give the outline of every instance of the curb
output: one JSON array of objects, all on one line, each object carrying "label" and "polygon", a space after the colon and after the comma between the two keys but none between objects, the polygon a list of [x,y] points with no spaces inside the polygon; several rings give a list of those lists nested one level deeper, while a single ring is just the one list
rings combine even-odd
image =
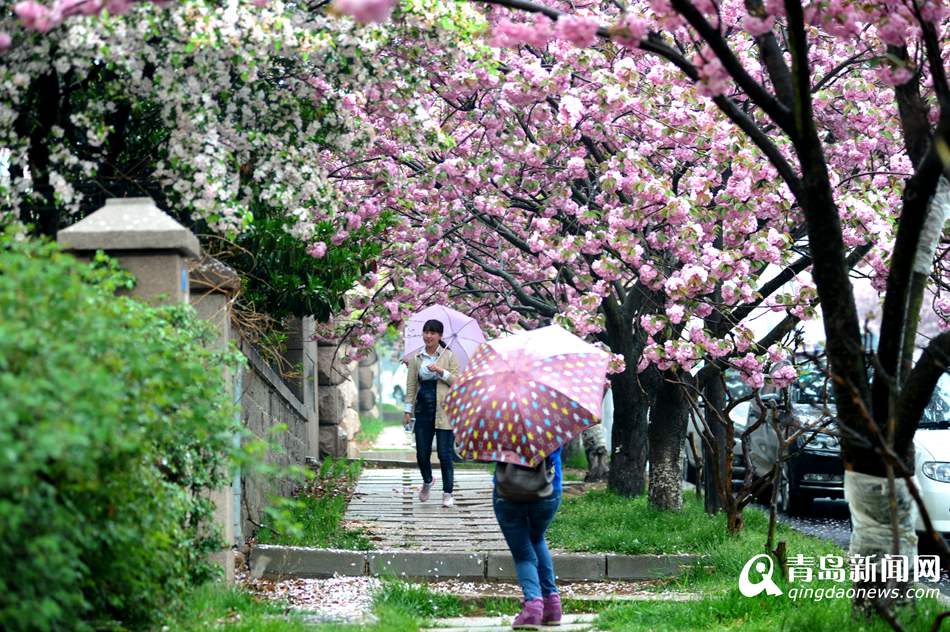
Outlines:
[{"label": "curb", "polygon": [[[336,575],[357,576],[389,576],[418,578],[515,579],[514,565],[509,554],[490,553],[395,550],[361,552],[357,551],[257,544],[250,549],[250,574],[256,578],[264,577],[323,578]],[[641,580],[664,578],[677,575],[685,568],[708,561],[703,556],[682,554],[668,555],[627,555],[554,552],[552,556],[559,580],[570,581]]]}]

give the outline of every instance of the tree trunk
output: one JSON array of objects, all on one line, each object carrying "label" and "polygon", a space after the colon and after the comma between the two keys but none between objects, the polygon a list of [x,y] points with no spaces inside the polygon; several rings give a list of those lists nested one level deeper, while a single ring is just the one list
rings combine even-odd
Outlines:
[{"label": "tree trunk", "polygon": [[52,69],[34,79],[20,113],[13,125],[19,136],[29,138],[29,149],[28,154],[30,175],[34,198],[30,201],[24,202],[20,212],[20,219],[25,223],[33,225],[36,233],[54,238],[59,227],[60,218],[58,209],[55,204],[52,187],[50,183],[50,141],[49,134],[54,125],[59,124],[61,99],[60,82],[57,72]]},{"label": "tree trunk", "polygon": [[613,451],[608,479],[608,488],[624,496],[635,496],[645,493],[646,487],[648,413],[651,401],[648,394],[655,391],[658,374],[652,366],[638,376],[635,372],[636,363],[628,359],[626,368],[623,373],[611,375],[614,405],[614,422],[612,432]]},{"label": "tree trunk", "polygon": [[598,424],[582,432],[582,441],[588,465],[588,471],[585,477],[585,482],[594,482],[606,480],[609,472],[606,433],[603,424]]},{"label": "tree trunk", "polygon": [[682,386],[679,382],[680,376],[672,371],[667,371],[659,387],[655,401],[651,411],[648,435],[649,439],[649,501],[652,506],[662,510],[677,511],[682,510],[682,449],[684,444],[689,412],[688,403]]},{"label": "tree trunk", "polygon": [[704,504],[706,512],[711,515],[723,510],[722,492],[731,493],[731,476],[726,465],[732,454],[731,446],[727,445],[727,429],[721,418],[725,407],[726,394],[721,375],[721,368],[717,367],[705,374],[703,387],[706,424],[714,436],[714,447],[711,449],[704,440],[703,445],[703,466]]}]

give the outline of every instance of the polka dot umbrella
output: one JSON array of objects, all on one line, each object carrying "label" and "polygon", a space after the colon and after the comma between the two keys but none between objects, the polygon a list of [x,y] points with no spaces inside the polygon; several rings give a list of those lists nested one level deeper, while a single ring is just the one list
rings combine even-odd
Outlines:
[{"label": "polka dot umbrella", "polygon": [[445,406],[454,428],[458,453],[464,458],[482,461],[499,461],[532,467],[585,429],[599,422],[609,355],[560,327],[555,325],[490,341],[480,346],[466,369],[457,377],[446,399]]}]

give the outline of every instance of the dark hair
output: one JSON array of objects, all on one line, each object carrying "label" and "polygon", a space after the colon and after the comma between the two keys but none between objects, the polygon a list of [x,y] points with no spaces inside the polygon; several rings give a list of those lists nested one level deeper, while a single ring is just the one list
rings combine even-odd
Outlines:
[{"label": "dark hair", "polygon": [[433,332],[442,335],[444,331],[444,327],[442,322],[438,320],[434,319],[430,319],[425,322],[423,326],[423,332]]},{"label": "dark hair", "polygon": [[[442,322],[438,320],[434,319],[430,319],[425,322],[423,326],[423,332],[432,332],[440,334],[440,337],[444,332],[444,326]],[[439,346],[446,347],[446,345],[440,338]]]}]

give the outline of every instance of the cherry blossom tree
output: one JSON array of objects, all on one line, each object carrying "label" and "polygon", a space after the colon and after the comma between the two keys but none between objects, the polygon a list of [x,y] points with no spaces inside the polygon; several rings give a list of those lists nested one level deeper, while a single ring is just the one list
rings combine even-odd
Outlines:
[{"label": "cherry blossom tree", "polygon": [[[392,75],[394,90],[413,90],[416,65],[385,64],[376,52],[393,34],[383,27],[368,26],[296,3],[193,0],[171,3],[60,0],[47,4],[30,1],[7,3],[0,25],[0,117],[0,221],[21,220],[47,236],[102,205],[104,198],[147,194],[200,234],[205,247],[248,275],[242,299],[254,311],[326,317],[358,277],[369,271],[380,247],[374,237],[392,221],[385,209],[369,206],[354,214],[325,167],[324,153],[364,154],[373,143],[373,133],[348,113],[353,86]],[[434,2],[419,2],[419,9],[402,11],[400,36],[420,38],[438,19],[451,20],[451,13]]]},{"label": "cherry blossom tree", "polygon": [[[407,109],[431,121],[434,143],[422,144],[393,134],[391,144],[379,148],[373,187],[364,195],[388,191],[381,203],[400,210],[406,221],[393,234],[393,248],[384,255],[374,311],[369,296],[359,298],[366,325],[356,328],[369,344],[374,330],[425,301],[465,301],[474,315],[501,328],[536,325],[539,319],[559,319],[582,334],[597,336],[626,363],[612,378],[616,408],[611,486],[625,493],[643,493],[650,405],[662,379],[673,380],[702,361],[717,369],[727,362],[739,367],[750,384],[761,386],[769,362],[783,357],[775,344],[797,318],[810,316],[815,290],[804,271],[811,265],[800,208],[780,173],[789,163],[770,164],[759,145],[775,148],[765,130],[762,138],[736,137],[733,121],[717,107],[723,96],[710,97],[709,88],[637,49],[633,44],[582,48],[595,41],[545,16],[519,20],[516,14],[491,13],[492,43],[510,47],[446,62],[433,54],[428,67],[435,94],[389,116],[387,108],[363,111],[379,130],[394,130]],[[891,209],[897,200],[895,168],[903,151],[899,140],[860,145],[865,130],[885,128],[893,112],[875,105],[861,121],[837,109],[839,91],[876,86],[877,77],[864,68],[845,85],[829,74],[823,124],[842,139],[833,148],[841,164],[841,193],[854,210],[847,225],[852,265],[869,253],[871,263],[886,257],[886,243],[867,239],[867,231],[888,235]],[[653,425],[654,462],[678,465],[682,431],[664,418]],[[747,322],[765,310],[784,311],[789,317],[758,344]],[[854,50],[831,41],[820,52],[831,70],[854,56]],[[744,31],[734,33],[748,59],[756,60],[755,40]],[[657,498],[677,497],[678,479],[667,474]],[[741,95],[733,112],[754,111],[757,105]],[[369,178],[362,162],[348,169],[353,178]],[[716,372],[708,370],[701,375],[708,384],[722,383]],[[867,177],[849,177],[856,163]],[[675,58],[691,67],[684,55],[671,48]],[[609,6],[604,18],[619,20]],[[360,100],[372,105],[379,101],[372,95]],[[657,476],[672,470],[651,466]],[[779,380],[793,379],[784,368]],[[723,410],[715,401],[706,410]]]},{"label": "cherry blossom tree", "polygon": [[[936,382],[946,369],[950,334],[937,335],[913,364],[913,346],[921,302],[932,272],[935,247],[944,227],[946,207],[937,184],[947,168],[950,94],[945,71],[947,52],[940,42],[947,27],[946,8],[941,2],[765,2],[727,3],[662,0],[648,4],[630,3],[625,14],[605,23],[603,15],[560,17],[556,11],[527,2],[489,2],[545,15],[576,26],[569,36],[581,45],[591,45],[594,34],[627,41],[674,64],[685,77],[705,87],[714,104],[768,158],[805,221],[812,275],[823,312],[828,358],[836,387],[848,499],[855,522],[851,551],[860,554],[913,553],[912,487],[912,437]],[[861,237],[869,200],[888,210],[894,227],[894,243],[887,256],[870,255],[869,263],[885,296],[873,377],[869,377],[846,259],[848,246]],[[860,179],[875,183],[856,199],[842,189],[842,183]],[[728,37],[740,29],[758,57],[744,59],[741,45]],[[879,143],[899,139],[903,153],[878,152]],[[888,114],[877,125],[861,116],[879,108]],[[826,116],[829,111],[854,112],[830,127]],[[688,58],[684,41],[700,47],[699,54]],[[880,82],[855,80],[870,69]],[[869,172],[855,161],[869,158],[876,167]],[[890,604],[874,601],[857,605],[885,609]],[[894,537],[875,537],[874,533],[893,533]],[[860,113],[851,106],[865,104]]]},{"label": "cherry blossom tree", "polygon": [[[335,62],[351,74],[352,58],[307,51],[315,81],[301,80],[320,96],[333,92],[345,116],[325,115],[343,129],[297,151],[318,175],[308,179],[301,205],[296,191],[270,188],[271,173],[281,183],[287,155],[273,152],[260,184],[282,209],[305,209],[294,225],[305,229],[334,208],[334,240],[342,243],[365,222],[388,210],[400,219],[386,229],[379,269],[363,275],[363,288],[338,320],[362,347],[420,303],[459,299],[492,330],[535,325],[541,319],[560,319],[582,334],[599,337],[619,356],[613,380],[621,424],[615,425],[613,486],[632,494],[643,490],[647,401],[662,379],[704,363],[707,412],[722,408],[715,372],[727,361],[740,369],[750,385],[759,386],[781,349],[770,348],[779,333],[757,342],[748,324],[763,309],[787,312],[789,319],[804,317],[816,296],[822,307],[830,367],[835,380],[849,497],[855,521],[855,552],[889,553],[893,545],[867,537],[893,518],[877,491],[883,485],[906,500],[912,434],[944,364],[950,338],[938,334],[912,365],[918,311],[930,283],[939,293],[945,282],[933,278],[933,244],[943,228],[942,204],[931,204],[945,164],[949,91],[941,38],[946,27],[945,7],[934,0],[724,2],[677,0],[537,4],[524,0],[487,0],[463,6],[490,5],[483,20],[465,11],[438,34],[427,27],[446,25],[432,3],[379,0],[336,0],[334,9],[368,24],[394,16],[385,41],[361,41],[354,49],[376,53],[378,73],[355,72],[347,85],[325,79]],[[191,183],[210,170],[188,168],[212,130],[203,123],[176,139],[164,170],[185,173],[184,204],[222,227],[242,225],[240,169],[231,168],[208,202]],[[25,87],[54,68],[42,31],[80,29],[88,18],[74,16],[51,30],[43,15],[18,10],[20,29],[7,28],[5,61],[38,45],[43,53],[16,59],[28,72],[8,74],[6,120],[15,120]],[[874,376],[869,379],[848,271],[857,261],[885,298]],[[63,169],[32,169],[32,129],[10,132],[10,197],[16,201],[60,188]],[[171,119],[213,120],[257,110],[226,103],[204,108],[193,87],[161,111]],[[297,36],[318,39],[337,28],[357,39],[377,26],[354,32],[345,18],[341,27],[308,28]],[[896,548],[903,553],[914,537],[901,501]],[[212,151],[210,164],[246,164],[241,143],[232,163]],[[314,239],[311,252],[318,259],[337,244]],[[53,124],[34,144],[58,147]],[[299,125],[281,139],[294,147],[304,144]],[[81,161],[48,155],[48,163],[83,168]],[[106,16],[93,37],[124,24]],[[473,37],[486,22],[491,49]],[[253,147],[257,136],[234,136]],[[177,52],[188,56],[193,36]],[[152,86],[147,98],[163,102]]]}]

